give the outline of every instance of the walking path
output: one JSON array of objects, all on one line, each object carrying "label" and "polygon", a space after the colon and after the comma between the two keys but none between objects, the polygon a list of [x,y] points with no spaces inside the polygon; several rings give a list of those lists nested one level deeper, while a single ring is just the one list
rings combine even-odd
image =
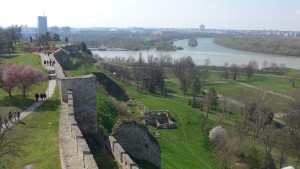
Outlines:
[{"label": "walking path", "polygon": [[258,87],[243,83],[239,82],[237,82],[237,84],[250,88],[255,89],[260,91],[265,92],[269,94],[270,94],[282,97],[289,100],[295,100],[295,98],[289,96],[284,94],[278,93],[268,90]]},{"label": "walking path", "polygon": [[[27,116],[37,109],[40,105],[41,105],[46,101],[36,101],[28,108],[22,112],[20,114],[19,121],[25,118]],[[51,98],[53,96],[55,87],[56,87],[56,80],[49,80],[48,85],[48,87],[46,91],[45,92],[47,96],[47,98]],[[49,58],[48,56],[44,54],[40,54],[41,62],[41,63],[45,68],[45,69],[49,70],[53,70],[55,69],[51,66],[44,65],[44,60],[49,60]],[[12,127],[13,126],[18,123],[18,119],[17,121],[15,118],[12,118],[12,120],[8,122],[7,126],[7,128],[5,124],[3,124],[2,127],[2,129],[5,129],[0,131],[2,132],[7,129]]]}]

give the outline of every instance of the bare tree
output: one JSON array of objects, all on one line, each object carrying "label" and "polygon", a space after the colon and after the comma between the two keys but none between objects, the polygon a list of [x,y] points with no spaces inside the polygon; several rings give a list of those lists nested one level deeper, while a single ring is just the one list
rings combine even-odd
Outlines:
[{"label": "bare tree", "polygon": [[201,70],[201,77],[203,81],[204,83],[205,81],[209,76],[208,66],[210,65],[210,59],[208,58],[206,59],[205,60],[204,68]]},{"label": "bare tree", "polygon": [[24,152],[20,148],[20,143],[21,139],[14,135],[12,131],[10,130],[5,130],[2,132],[0,132],[0,168],[4,169],[9,168],[13,165],[14,161],[17,160],[16,158],[21,156]]},{"label": "bare tree", "polygon": [[249,79],[253,76],[255,72],[258,68],[257,62],[254,60],[250,61],[249,61],[248,65],[245,66],[245,72],[248,79]]},{"label": "bare tree", "polygon": [[271,109],[266,106],[266,93],[257,91],[257,97],[256,97],[254,102],[246,104],[246,108],[248,106],[250,106],[250,120],[253,121],[254,124],[253,129],[253,139],[256,139],[258,136],[260,130],[265,128],[265,126],[273,120],[274,114]]},{"label": "bare tree", "polygon": [[230,67],[231,73],[233,80],[236,80],[239,75],[239,68],[236,64],[232,64]]},{"label": "bare tree", "polygon": [[297,79],[299,79],[300,77],[300,72],[296,71],[289,71],[289,72],[285,74],[285,76],[290,82],[293,88],[294,87],[296,86]]},{"label": "bare tree", "polygon": [[206,115],[207,119],[208,117],[208,113],[210,112],[211,106],[211,102],[207,93],[204,98],[204,108]]},{"label": "bare tree", "polygon": [[222,109],[222,116],[221,123],[222,125],[225,117],[226,116],[228,116],[229,112],[229,108],[231,103],[230,100],[231,99],[227,96],[224,96],[222,99],[221,103]]}]

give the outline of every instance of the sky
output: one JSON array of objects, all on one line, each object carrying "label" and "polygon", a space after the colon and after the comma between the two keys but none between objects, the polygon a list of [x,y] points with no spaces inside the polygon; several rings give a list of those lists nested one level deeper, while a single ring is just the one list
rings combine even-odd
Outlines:
[{"label": "sky", "polygon": [[55,26],[67,26],[80,28],[85,27],[118,27],[122,28],[131,27],[179,28],[197,28],[203,23],[207,28],[224,29],[253,30],[261,30],[265,29],[295,31],[300,31],[300,0],[79,0],[2,0],[0,11],[0,26],[4,27],[12,24],[25,25],[33,27],[37,27],[37,16],[43,16],[44,11],[48,19],[48,27]]}]

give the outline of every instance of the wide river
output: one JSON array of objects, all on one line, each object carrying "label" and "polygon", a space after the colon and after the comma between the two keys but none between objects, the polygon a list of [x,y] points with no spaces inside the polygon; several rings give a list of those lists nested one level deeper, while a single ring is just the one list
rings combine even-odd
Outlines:
[{"label": "wide river", "polygon": [[158,51],[154,49],[141,51],[92,51],[93,55],[97,54],[101,57],[113,57],[118,56],[123,57],[127,57],[131,56],[137,59],[140,52],[141,52],[144,59],[147,60],[148,55],[158,56],[163,55],[169,55],[175,58],[179,58],[185,56],[191,56],[197,65],[203,65],[206,59],[210,59],[211,65],[222,66],[227,62],[230,64],[236,64],[240,65],[243,64],[247,64],[251,60],[256,60],[260,68],[265,60],[269,64],[273,62],[279,65],[281,64],[285,64],[285,66],[289,68],[300,69],[300,57],[282,56],[265,54],[236,50],[220,46],[213,43],[213,38],[198,38],[198,47],[190,47],[187,45],[188,39],[175,41],[174,44],[178,46],[182,46],[185,50],[169,51]]}]

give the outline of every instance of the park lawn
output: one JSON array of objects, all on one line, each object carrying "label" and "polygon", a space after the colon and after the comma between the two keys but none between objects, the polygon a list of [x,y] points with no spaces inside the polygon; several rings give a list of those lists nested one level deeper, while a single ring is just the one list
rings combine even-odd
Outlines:
[{"label": "park lawn", "polygon": [[293,88],[289,80],[285,78],[273,77],[259,76],[255,76],[249,80],[237,80],[239,81],[248,84],[258,87],[261,87],[265,89],[273,91],[279,93],[286,94],[290,95],[289,94],[293,93],[294,90],[299,90],[300,88],[300,80],[297,80],[296,82],[296,86],[297,87]]},{"label": "park lawn", "polygon": [[33,54],[25,52],[21,53],[21,55],[18,51],[18,54],[9,56],[1,56],[0,59],[1,60],[0,64],[6,63],[7,62],[11,62],[19,64],[26,64],[39,70],[44,72],[45,74],[46,70],[42,65],[41,63],[40,56],[37,54]]},{"label": "park lawn", "polygon": [[167,92],[172,94],[181,95],[183,96],[183,92],[182,92],[179,79],[175,77],[167,77],[165,80],[165,84],[166,86]]},{"label": "park lawn", "polygon": [[[35,102],[34,94],[37,93],[41,93],[46,91],[48,85],[48,81],[46,81],[39,84],[29,91],[27,92],[25,100],[24,98],[23,98],[21,90],[17,88],[14,88],[12,92],[12,98],[9,97],[8,93],[4,90],[0,88],[0,115],[6,115],[10,111],[20,111],[20,112],[26,109],[32,104]],[[8,56],[1,56],[0,59],[0,64],[6,63],[7,62],[11,62],[21,64],[27,64],[40,70],[44,72],[45,73],[46,71],[41,64],[39,55],[26,53],[27,54],[23,54]]]},{"label": "park lawn", "polygon": [[243,93],[250,95],[254,95],[255,94],[255,90],[238,84],[234,82],[232,82],[228,81],[230,82],[219,84],[204,85],[203,88],[208,90],[212,88],[214,88],[218,94],[225,96],[227,96],[237,101],[238,101],[242,100],[240,99]]},{"label": "park lawn", "polygon": [[60,162],[59,142],[58,135],[58,131],[60,112],[60,99],[58,87],[57,86],[53,97],[49,99],[35,111],[33,112],[12,129],[12,132],[20,138],[21,138],[20,149],[24,151],[23,157],[19,157],[15,160],[15,164],[11,167],[14,169],[19,168],[23,168],[31,163],[35,169],[53,169],[61,167]]},{"label": "park lawn", "polygon": [[208,77],[205,81],[206,82],[214,82],[223,81],[224,79],[225,78],[220,79],[220,73],[218,72],[209,72],[209,76]]}]

